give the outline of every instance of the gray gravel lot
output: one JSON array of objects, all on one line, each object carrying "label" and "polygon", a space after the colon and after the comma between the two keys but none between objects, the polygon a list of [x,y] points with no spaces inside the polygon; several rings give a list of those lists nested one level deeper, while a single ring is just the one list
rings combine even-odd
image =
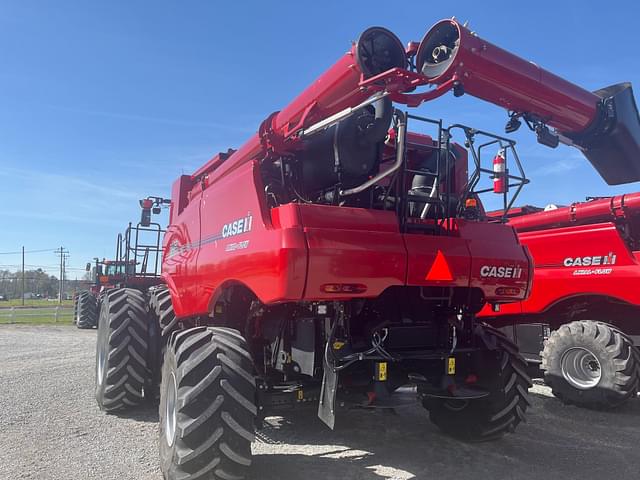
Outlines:
[{"label": "gray gravel lot", "polygon": [[[417,406],[400,409],[396,414],[355,411],[339,417],[337,431],[331,432],[311,415],[297,415],[285,418],[273,417],[254,445],[253,480],[284,480],[357,479],[361,480],[402,479],[474,480],[485,479],[640,479],[640,401],[636,400],[616,412],[593,412],[565,406],[552,397],[546,387],[536,386],[532,391],[533,407],[529,415],[529,423],[521,426],[516,433],[494,443],[466,445],[443,436],[430,424],[424,411]],[[119,479],[161,479],[157,464],[157,411],[151,407],[140,408],[124,418],[99,412],[93,398],[95,331],[82,331],[69,326],[18,326],[0,325],[0,479]]]}]

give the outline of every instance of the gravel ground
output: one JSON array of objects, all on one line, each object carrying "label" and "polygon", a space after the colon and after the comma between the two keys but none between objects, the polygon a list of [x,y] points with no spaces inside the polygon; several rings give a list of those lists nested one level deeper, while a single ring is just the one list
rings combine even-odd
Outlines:
[{"label": "gravel ground", "polygon": [[[440,480],[515,479],[638,479],[640,470],[640,401],[633,401],[616,412],[593,412],[565,406],[551,396],[546,386],[535,386],[532,390],[532,407],[527,424],[520,426],[516,433],[497,442],[471,445],[459,443],[442,435],[430,424],[424,411],[416,406],[401,408],[394,414],[353,410],[339,417],[336,431],[331,432],[311,415],[296,415],[288,418],[272,417],[254,445],[253,480],[396,479],[436,479]],[[157,410],[151,407],[141,408],[124,417],[102,414],[93,400],[95,331],[83,331],[67,326],[4,326],[0,327],[0,479],[109,479],[162,480],[157,465]]]}]

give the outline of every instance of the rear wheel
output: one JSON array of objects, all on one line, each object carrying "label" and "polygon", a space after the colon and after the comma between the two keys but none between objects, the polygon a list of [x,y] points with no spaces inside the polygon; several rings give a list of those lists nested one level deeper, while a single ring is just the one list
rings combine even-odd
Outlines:
[{"label": "rear wheel", "polygon": [[103,298],[98,332],[96,359],[96,399],[101,410],[110,411],[122,410],[140,404],[143,399],[144,388],[149,383],[150,375],[147,363],[148,335],[146,300],[141,292],[135,289],[123,288],[109,291]]},{"label": "rear wheel", "polygon": [[159,397],[159,388],[161,379],[162,363],[164,353],[172,332],[176,331],[179,327],[178,320],[175,315],[169,290],[166,285],[161,284],[151,287],[148,292],[149,298],[149,305],[153,320],[149,326],[153,328],[150,330],[151,338],[149,356],[152,373],[152,380],[149,391],[145,394],[151,401],[157,401]]},{"label": "rear wheel", "polygon": [[525,412],[529,405],[527,389],[532,385],[526,371],[526,362],[520,355],[516,346],[501,331],[485,325],[479,325],[477,331],[491,347],[481,352],[477,366],[478,386],[489,391],[489,395],[480,399],[462,400],[435,398],[425,398],[423,404],[429,412],[431,421],[446,433],[466,441],[483,441],[494,440],[513,430],[520,422],[525,420]]},{"label": "rear wheel", "polygon": [[74,304],[73,317],[72,324],[77,324],[77,318],[78,304],[78,300],[79,294],[82,292],[79,292],[75,294],[74,299]]},{"label": "rear wheel", "polygon": [[75,322],[78,329],[87,329],[96,327],[98,318],[97,299],[90,291],[83,291],[78,293],[74,309],[75,317],[74,324]]},{"label": "rear wheel", "polygon": [[159,323],[162,342],[163,347],[167,344],[170,334],[178,328],[178,319],[176,318],[172,303],[170,292],[166,285],[157,285],[149,289],[150,305],[151,309],[157,318]]},{"label": "rear wheel", "polygon": [[161,469],[166,479],[197,479],[220,480],[246,478],[251,462],[251,445],[254,435],[254,421],[257,415],[256,398],[256,387],[253,362],[245,341],[238,331],[229,328],[197,327],[172,333],[166,350],[163,364],[160,411],[160,453]]},{"label": "rear wheel", "polygon": [[552,332],[545,344],[542,354],[542,367],[547,385],[551,387],[554,395],[565,403],[597,409],[605,409],[617,407],[637,394],[639,383],[640,354],[630,338],[617,328],[602,322],[587,320],[582,320],[569,323]]}]

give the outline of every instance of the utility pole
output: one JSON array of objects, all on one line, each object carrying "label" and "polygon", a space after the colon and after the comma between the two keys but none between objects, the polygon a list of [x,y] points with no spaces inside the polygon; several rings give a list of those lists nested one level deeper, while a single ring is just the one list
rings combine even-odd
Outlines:
[{"label": "utility pole", "polygon": [[60,256],[60,268],[59,291],[59,302],[61,305],[63,298],[64,276],[64,261],[66,256],[69,252],[62,246],[54,252]]},{"label": "utility pole", "polygon": [[62,283],[62,291],[64,294],[64,286],[66,274],[66,260],[68,257],[68,255],[66,254],[64,255],[63,256],[63,264],[61,281]]},{"label": "utility pole", "polygon": [[22,306],[26,305],[25,304],[25,248],[26,247],[22,246]]}]

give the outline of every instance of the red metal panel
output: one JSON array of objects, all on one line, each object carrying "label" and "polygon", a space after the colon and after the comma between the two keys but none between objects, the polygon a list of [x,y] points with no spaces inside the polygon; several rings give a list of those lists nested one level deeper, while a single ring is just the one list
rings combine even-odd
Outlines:
[{"label": "red metal panel", "polygon": [[[205,314],[210,311],[210,303],[218,288],[225,284],[236,282],[247,285],[265,304],[286,299],[292,301],[302,297],[306,272],[307,248],[302,227],[293,225],[279,229],[273,228],[263,198],[257,194],[263,190],[255,165],[247,162],[232,175],[216,182],[204,191],[201,203],[199,196],[193,197],[176,223],[170,227],[165,238],[164,276],[171,288],[176,314],[182,316]],[[289,206],[289,216],[295,216],[295,206]],[[242,227],[237,229],[239,220],[243,220]],[[235,221],[237,230],[232,230]],[[250,223],[243,221],[248,218]]]},{"label": "red metal panel", "polygon": [[264,198],[260,193],[264,191],[256,163],[247,163],[238,168],[233,175],[220,179],[205,190],[202,205],[202,237],[198,261],[197,280],[200,286],[199,298],[195,302],[191,310],[203,313],[209,311],[211,300],[222,285],[235,282],[246,285],[266,304],[284,300],[295,301],[302,297],[306,272],[307,253],[303,231],[299,226],[277,229],[272,226]]},{"label": "red metal panel", "polygon": [[163,239],[163,253],[162,276],[171,290],[175,312],[179,315],[190,305],[199,300],[198,294],[197,283],[195,283],[198,252],[197,246],[200,238],[200,201],[201,195],[197,195],[186,206],[176,222],[172,223],[168,228]]},{"label": "red metal panel", "polygon": [[[561,301],[572,297],[584,295],[599,295],[608,296],[640,306],[640,268],[637,252],[631,252],[614,224],[608,222],[588,225],[553,229],[519,234],[520,239],[529,249],[535,261],[534,281],[531,296],[521,304],[521,312],[525,314],[539,314]],[[486,309],[481,313],[487,316],[506,315],[519,312],[510,307],[503,307],[497,314]]]},{"label": "red metal panel", "polygon": [[[516,241],[516,235],[513,229],[507,225],[470,222],[459,220],[457,223],[461,238],[467,239],[471,258],[471,277],[470,286],[483,289],[487,301],[509,301],[520,300],[525,297],[530,276],[528,255],[522,245]],[[498,294],[498,288],[517,288],[519,293],[508,295]]]},{"label": "red metal panel", "polygon": [[[406,250],[399,232],[397,216],[394,212],[319,205],[300,205],[299,210],[309,248],[309,269],[305,294],[305,300],[320,299],[358,297],[375,297],[391,285],[404,285],[406,273]],[[321,290],[323,284],[346,284],[357,283],[366,285],[366,291],[359,294],[346,294],[326,293]]]},{"label": "red metal panel", "polygon": [[[447,237],[419,234],[405,234],[404,239],[408,253],[407,285],[420,286],[444,286],[465,287],[469,286],[469,278],[471,261],[467,244],[464,239],[453,237]],[[427,280],[426,276],[434,263],[439,250],[446,260],[453,278],[451,281],[441,280]]]},{"label": "red metal panel", "polygon": [[[405,284],[406,266],[406,251],[400,234],[370,230],[311,228],[306,227],[305,231],[309,250],[309,266],[305,296],[305,300],[320,299],[335,299],[355,297],[375,297],[388,287],[394,285],[401,285]],[[330,294],[322,292],[321,286],[329,283],[366,284],[367,290],[361,294]],[[337,210],[342,207],[330,207]]]},{"label": "red metal panel", "polygon": [[304,226],[310,228],[324,228],[350,230],[363,230],[379,232],[387,232],[398,233],[399,229],[397,216],[394,212],[390,211],[371,210],[359,208],[340,207],[321,205],[312,205],[300,205],[299,210],[301,217],[301,221]]}]

